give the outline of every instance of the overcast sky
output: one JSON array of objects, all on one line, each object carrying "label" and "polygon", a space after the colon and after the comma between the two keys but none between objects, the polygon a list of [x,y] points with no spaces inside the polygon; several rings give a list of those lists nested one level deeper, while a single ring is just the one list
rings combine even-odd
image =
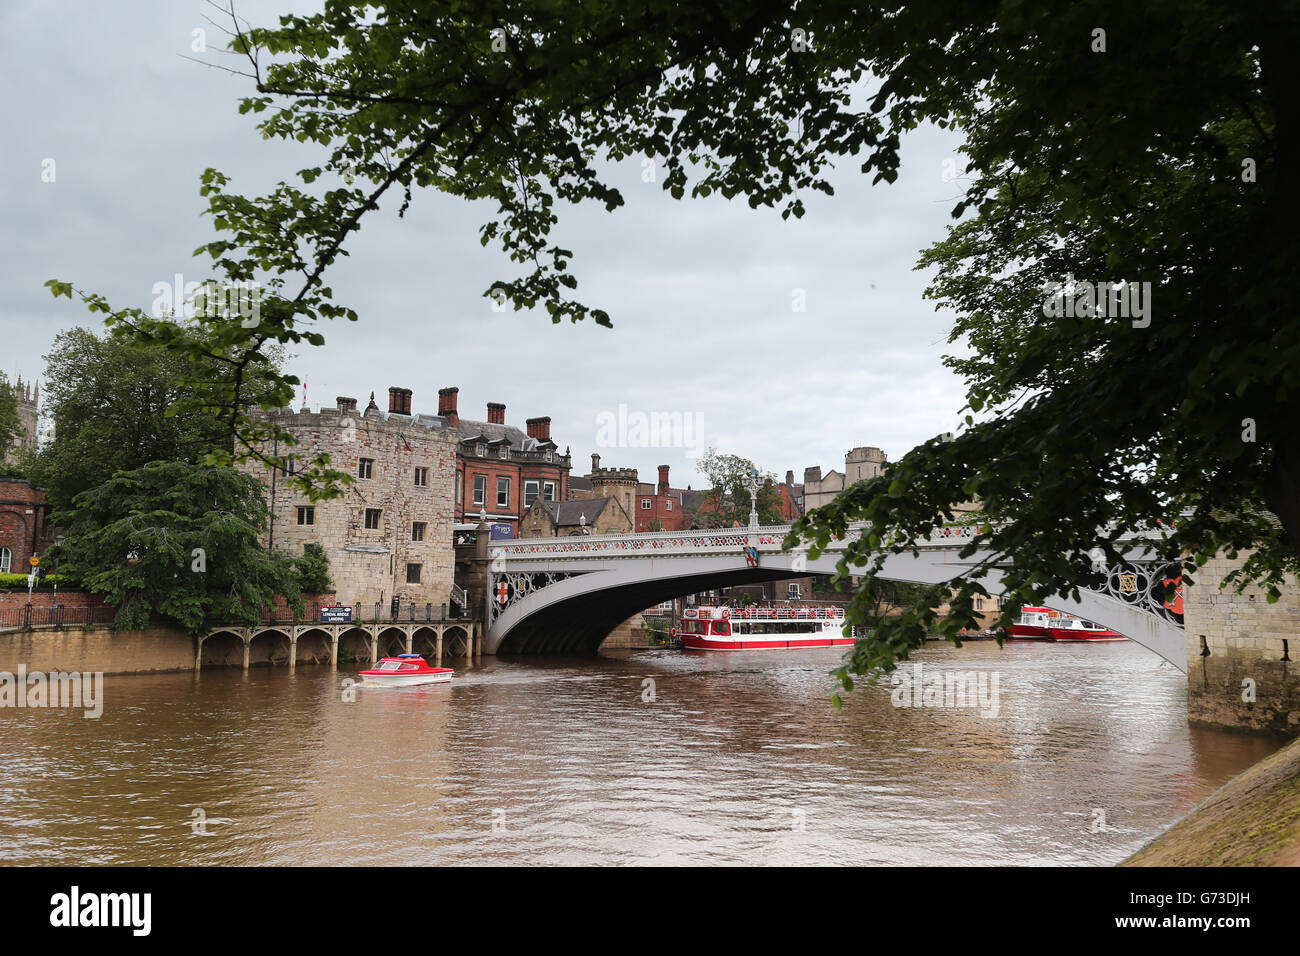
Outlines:
[{"label": "overcast sky", "polygon": [[[554,440],[574,453],[574,474],[585,474],[594,450],[606,466],[633,466],[653,482],[655,465],[670,464],[674,487],[701,483],[693,468],[695,448],[598,447],[600,414],[681,412],[703,425],[702,445],[746,456],[779,475],[811,465],[842,469],[845,450],[860,444],[882,447],[892,461],[919,441],[956,428],[963,399],[959,381],[940,365],[951,320],[922,298],[928,275],[913,270],[920,249],[942,237],[959,187],[943,178],[944,159],[956,156],[954,134],[925,128],[904,139],[900,181],[875,187],[848,162],[833,177],[837,196],[805,195],[808,212],[801,222],[721,198],[675,201],[643,178],[639,159],[612,170],[627,203],[615,213],[558,205],[557,240],[574,251],[579,298],[613,316],[613,330],[586,323],[553,326],[542,311],[493,313],[482,293],[494,280],[515,274],[502,252],[479,245],[477,227],[493,212],[432,191],[420,192],[403,220],[392,203],[368,218],[327,281],[361,321],[324,326],[325,347],[303,346],[289,367],[306,382],[310,406],[331,405],[338,394],[386,404],[389,385],[413,388],[413,410],[435,414],[439,387],[458,385],[461,417],[484,418],[489,400],[506,403],[509,423],[549,414]],[[220,42],[201,0],[136,0],[120,3],[7,0],[0,12],[5,87],[0,106],[6,148],[0,152],[0,205],[4,218],[0,296],[0,367],[10,376],[39,377],[45,354],[59,330],[97,322],[79,305],[52,299],[42,282],[55,277],[106,295],[115,306],[150,306],[153,285],[181,272],[190,281],[207,276],[193,249],[213,238],[197,191],[200,172],[210,165],[232,176],[231,190],[252,193],[325,157],[320,149],[261,140],[252,117],[238,115],[237,100],[253,91],[248,81],[187,60],[195,29],[206,27],[209,46]],[[264,2],[238,5],[258,24],[311,5]],[[806,313],[791,308],[796,288],[806,294]],[[55,182],[41,179],[53,159]]]}]

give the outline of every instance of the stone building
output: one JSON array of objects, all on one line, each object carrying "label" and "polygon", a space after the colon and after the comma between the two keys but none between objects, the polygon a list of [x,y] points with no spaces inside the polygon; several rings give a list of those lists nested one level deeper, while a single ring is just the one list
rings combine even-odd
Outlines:
[{"label": "stone building", "polygon": [[[289,473],[268,469],[260,462],[247,462],[239,467],[261,479],[274,520],[267,538],[274,547],[299,555],[307,542],[318,542],[325,548],[338,599],[343,603],[440,605],[449,602],[454,573],[453,532],[457,470],[457,429],[443,417],[411,413],[411,389],[389,388],[389,411],[381,412],[372,395],[368,407],[359,415],[356,399],[340,396],[334,409],[271,412],[269,418],[298,439],[293,452],[305,459],[326,451],[331,457],[331,466],[350,473],[355,479],[340,498],[313,502],[288,484]],[[263,453],[275,454],[272,447],[263,447]]]},{"label": "stone building", "polygon": [[832,470],[823,476],[820,466],[805,468],[803,486],[793,486],[793,475],[787,472],[787,484],[801,489],[794,497],[800,512],[805,513],[829,503],[847,488],[859,481],[871,478],[880,474],[886,462],[886,456],[880,448],[860,446],[848,451],[845,456],[845,468],[843,472]]},{"label": "stone building", "polygon": [[630,533],[633,529],[633,522],[617,497],[607,497],[556,502],[539,499],[532,505],[521,523],[520,538],[571,536],[586,534],[611,534]]},{"label": "stone building", "polygon": [[505,423],[506,405],[499,403],[487,403],[487,421],[461,419],[458,410],[458,387],[439,390],[439,416],[456,430],[455,507],[458,521],[477,522],[483,514],[495,527],[508,527],[510,536],[517,535],[521,517],[538,499],[555,502],[568,499],[570,462],[568,450],[561,454],[550,435],[550,417],[538,417],[526,419],[526,432]]},{"label": "stone building", "polygon": [[39,403],[39,383],[24,383],[20,376],[11,388],[17,400],[19,421],[21,426],[20,432],[4,456],[4,462],[15,461],[23,451],[36,448],[38,443]]},{"label": "stone building", "polygon": [[29,558],[42,553],[48,544],[49,532],[46,525],[46,511],[45,492],[23,479],[0,477],[0,573],[17,573],[26,574],[30,571]]},{"label": "stone building", "polygon": [[585,482],[591,490],[587,497],[593,498],[612,497],[617,498],[627,514],[631,517],[635,512],[634,500],[638,489],[639,477],[636,468],[601,468],[601,455],[594,453],[591,456],[591,471],[585,478]]}]

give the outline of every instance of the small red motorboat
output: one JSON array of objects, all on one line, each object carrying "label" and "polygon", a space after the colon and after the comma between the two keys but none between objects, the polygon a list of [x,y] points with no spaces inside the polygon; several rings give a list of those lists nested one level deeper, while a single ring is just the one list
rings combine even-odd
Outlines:
[{"label": "small red motorboat", "polygon": [[454,672],[451,668],[431,667],[422,656],[414,654],[403,654],[395,657],[387,657],[380,660],[373,668],[359,672],[363,686],[382,686],[399,687],[451,682]]}]

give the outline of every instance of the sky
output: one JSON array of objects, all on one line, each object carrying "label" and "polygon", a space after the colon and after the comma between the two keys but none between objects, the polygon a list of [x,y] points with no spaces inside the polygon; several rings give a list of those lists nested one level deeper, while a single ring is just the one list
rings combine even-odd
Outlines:
[{"label": "sky", "polygon": [[[461,417],[485,420],[487,402],[504,402],[509,424],[549,414],[553,440],[573,453],[574,474],[586,474],[594,451],[607,466],[638,468],[643,481],[654,481],[656,465],[668,464],[673,486],[702,485],[694,460],[709,447],[746,457],[779,476],[815,465],[842,470],[845,451],[860,444],[882,448],[891,460],[938,433],[957,430],[964,394],[959,380],[941,364],[952,319],[922,297],[929,274],[913,270],[920,251],[943,236],[960,188],[943,175],[960,142],[953,132],[924,127],[904,138],[899,181],[875,186],[849,161],[831,175],[836,196],[806,195],[802,221],[719,197],[677,201],[643,178],[639,157],[609,168],[627,203],[617,211],[560,205],[554,238],[573,251],[580,300],[611,313],[613,330],[588,323],[553,325],[542,310],[494,313],[483,291],[515,271],[502,251],[479,245],[478,227],[494,209],[424,190],[400,220],[394,202],[369,215],[326,281],[361,320],[324,324],[324,347],[300,346],[288,365],[307,384],[307,405],[329,407],[340,394],[386,405],[390,385],[413,389],[412,411],[436,414],[438,388],[458,385]],[[131,0],[119,3],[8,0],[0,9],[0,49],[6,65],[0,119],[5,145],[0,158],[0,371],[38,378],[56,333],[75,326],[98,327],[99,320],[77,303],[53,298],[42,283],[54,277],[104,295],[116,306],[151,306],[155,283],[205,278],[207,260],[191,253],[213,237],[198,190],[201,171],[214,166],[231,177],[230,191],[256,193],[325,158],[324,148],[263,140],[253,117],[238,114],[238,100],[253,92],[250,81],[187,58],[225,64],[211,6],[201,0]],[[258,25],[313,5],[278,0],[237,5]],[[685,427],[646,435],[635,426],[654,414]],[[206,53],[194,53],[195,30],[205,30]]]}]

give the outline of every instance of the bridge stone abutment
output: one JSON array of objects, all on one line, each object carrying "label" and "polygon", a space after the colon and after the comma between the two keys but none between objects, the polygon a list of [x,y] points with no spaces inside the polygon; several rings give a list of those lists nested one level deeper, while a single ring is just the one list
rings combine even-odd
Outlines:
[{"label": "bridge stone abutment", "polygon": [[1250,556],[1243,552],[1235,561],[1219,556],[1195,573],[1195,583],[1184,590],[1185,650],[1188,661],[1188,720],[1195,725],[1292,737],[1300,734],[1300,622],[1300,588],[1289,578],[1279,601],[1270,605],[1262,588],[1249,585],[1242,594],[1219,589],[1224,577]]}]

